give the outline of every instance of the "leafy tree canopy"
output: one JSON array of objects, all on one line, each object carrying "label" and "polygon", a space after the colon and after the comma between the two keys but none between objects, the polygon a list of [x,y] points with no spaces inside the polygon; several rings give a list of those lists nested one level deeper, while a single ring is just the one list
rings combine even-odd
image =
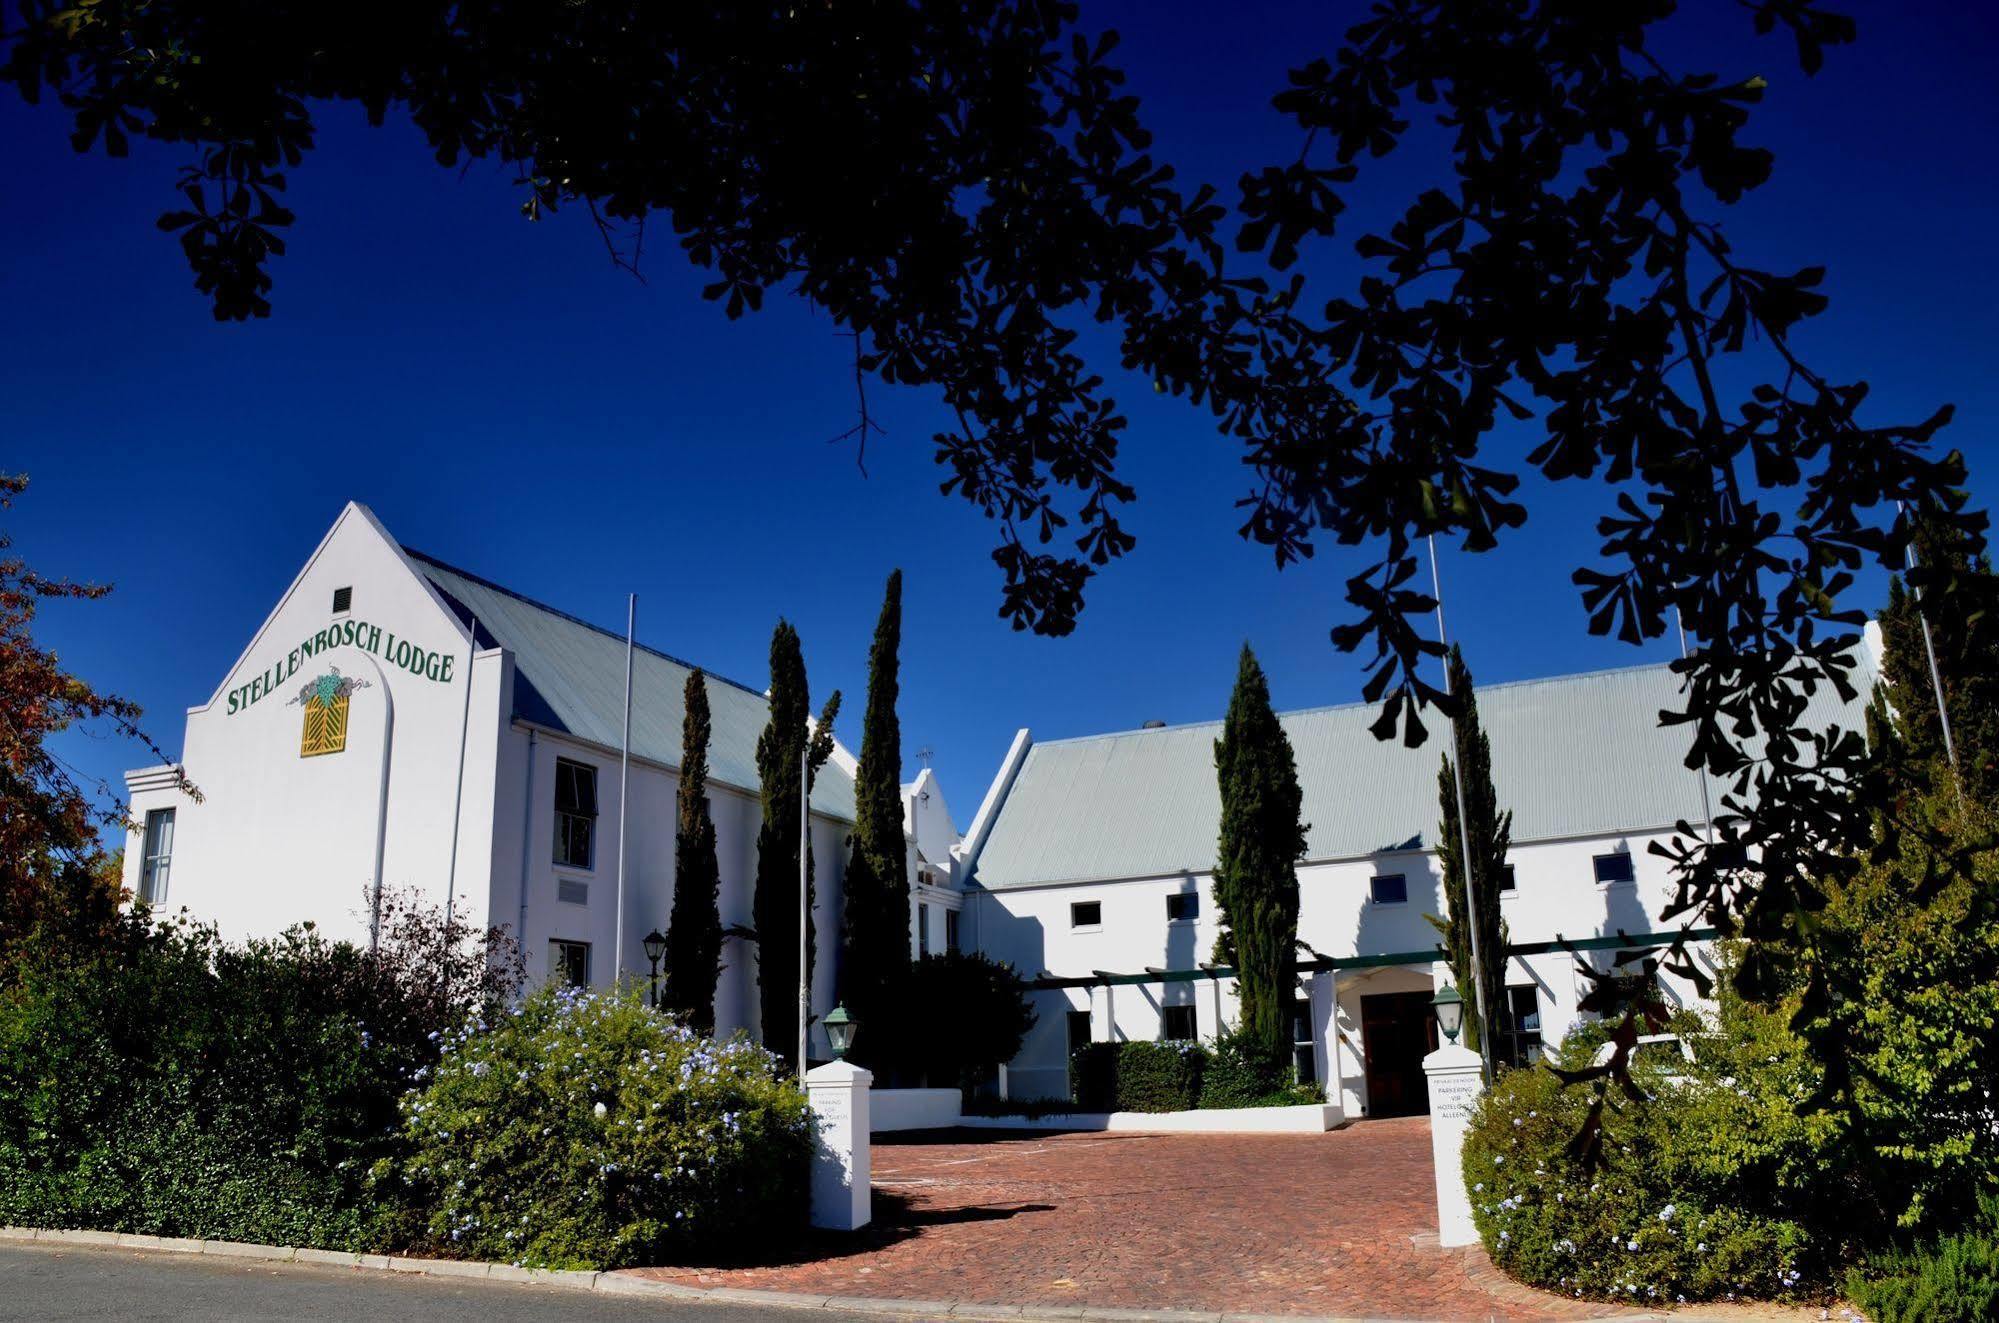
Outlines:
[{"label": "leafy tree canopy", "polygon": [[[267,313],[270,258],[283,252],[283,179],[313,145],[313,105],[342,100],[414,121],[446,167],[487,158],[514,172],[528,217],[571,205],[590,211],[618,260],[636,265],[648,226],[663,222],[733,316],[755,309],[772,288],[799,294],[853,332],[861,370],[938,390],[959,423],[935,438],[945,487],[997,521],[1003,614],[1019,628],[1068,633],[1091,574],[1131,550],[1117,448],[1126,418],[1076,341],[1089,318],[1116,337],[1121,365],[1208,410],[1248,467],[1240,528],[1287,565],[1331,542],[1371,547],[1333,642],[1368,654],[1381,736],[1421,741],[1428,596],[1416,581],[1415,541],[1441,534],[1484,552],[1524,521],[1518,457],[1494,435],[1518,423],[1539,437],[1523,458],[1548,478],[1609,483],[1600,560],[1573,573],[1593,629],[1636,642],[1662,634],[1675,608],[1696,643],[1684,665],[1690,757],[1722,785],[1714,843],[1681,825],[1679,896],[1667,915],[1753,937],[1742,986],[1767,997],[1802,971],[1809,1005],[1827,993],[1793,936],[1864,843],[1866,815],[1849,812],[1867,749],[1858,735],[1800,725],[1812,690],[1849,691],[1859,613],[1843,596],[1866,563],[1899,568],[1911,529],[1896,503],[1930,511],[1977,555],[1987,520],[1963,507],[1961,457],[1934,450],[1948,407],[1916,420],[1875,419],[1865,382],[1834,380],[1808,362],[1793,333],[1826,307],[1822,269],[1790,255],[1754,260],[1732,246],[1718,217],[1772,174],[1773,155],[1744,136],[1772,59],[1815,73],[1856,26],[1812,0],[1741,0],[1744,33],[1782,37],[1783,47],[1701,46],[1721,72],[1668,66],[1654,38],[1675,0],[1383,0],[1324,54],[1309,33],[1274,108],[1298,125],[1300,149],[1275,163],[1247,162],[1234,192],[1182,189],[1153,147],[1112,52],[1063,0],[862,0],[789,5],[414,3],[338,11],[285,1],[19,0],[0,35],[0,77],[32,100],[53,93],[71,117],[76,147],[122,153],[136,134],[188,149],[182,202],[163,217],[220,318]],[[1319,300],[1289,268],[1333,236],[1364,164],[1402,148],[1420,118],[1442,128],[1447,155],[1385,231],[1358,236],[1358,285]],[[1964,588],[1949,562],[1921,563],[1910,584],[1942,596]],[[1691,979],[1706,979],[1682,943],[1662,958]],[[1619,993],[1604,1009],[1658,1014]]]}]

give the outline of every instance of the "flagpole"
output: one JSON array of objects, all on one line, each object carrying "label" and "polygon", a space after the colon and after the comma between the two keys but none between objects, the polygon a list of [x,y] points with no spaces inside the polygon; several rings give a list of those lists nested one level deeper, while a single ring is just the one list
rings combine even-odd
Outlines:
[{"label": "flagpole", "polygon": [[[1963,811],[1964,805],[1962,788],[1949,718],[1945,704],[1943,689],[1930,625],[1923,607],[1920,587],[1912,583],[1911,588],[1924,641],[1928,666],[1947,759],[1951,769],[1959,811]],[[1915,526],[1910,524],[1910,540],[1905,547],[1905,573],[1915,567]],[[1906,515],[1906,503],[1897,501],[1898,513]]]},{"label": "flagpole", "polygon": [[799,984],[798,1075],[802,1082],[808,1069],[809,1006],[809,872],[810,860],[809,825],[810,757],[811,742],[809,734],[801,750],[801,793],[799,867]]},{"label": "flagpole", "polygon": [[[1462,882],[1465,897],[1464,918],[1469,940],[1472,966],[1473,1002],[1479,1025],[1481,1068],[1484,1079],[1489,1083],[1493,1078],[1491,1037],[1494,1022],[1486,1013],[1476,904],[1473,885],[1473,868],[1468,831],[1468,815],[1463,774],[1463,755],[1458,743],[1456,721],[1454,717],[1450,723],[1451,754],[1459,819]],[[1453,692],[1435,540],[1432,534],[1427,539],[1433,582],[1439,642],[1444,648],[1444,691],[1447,697]]]},{"label": "flagpole", "polygon": [[622,961],[625,949],[625,904],[627,872],[629,758],[632,703],[636,593],[628,595],[628,623],[626,645],[619,812],[618,855],[616,888],[613,987],[622,980]]}]

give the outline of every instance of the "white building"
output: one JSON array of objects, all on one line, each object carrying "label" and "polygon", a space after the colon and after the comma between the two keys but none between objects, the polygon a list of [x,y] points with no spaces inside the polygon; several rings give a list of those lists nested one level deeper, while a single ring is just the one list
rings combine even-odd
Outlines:
[{"label": "white building", "polygon": [[[1233,982],[1207,975],[1218,930],[1211,886],[1220,809],[1213,753],[1219,721],[1039,743],[1020,730],[958,853],[972,943],[1038,980],[1038,1023],[1009,1072],[1013,1097],[1066,1096],[1068,1053],[1083,1040],[1213,1037],[1236,1018]],[[1705,814],[1701,776],[1685,767],[1685,728],[1660,728],[1657,713],[1681,705],[1678,681],[1663,664],[1479,688],[1501,808],[1514,812],[1504,917],[1510,932],[1507,993],[1524,1034],[1520,1054],[1557,1041],[1578,1018],[1579,979],[1562,941],[1581,943],[1607,969],[1629,936],[1642,946],[1673,894],[1668,862],[1648,850]],[[1448,974],[1426,915],[1446,914],[1435,850],[1441,737],[1415,750],[1370,735],[1371,705],[1296,711],[1281,718],[1296,755],[1309,837],[1300,869],[1300,941],[1318,955],[1301,973],[1296,1028],[1300,1074],[1323,1082],[1348,1116],[1391,1115],[1427,1109],[1420,1059],[1436,1042],[1428,1001]],[[1824,686],[1802,724],[1860,726],[1863,703],[1843,704]],[[1665,980],[1670,998],[1694,996],[1682,980]]]},{"label": "white building", "polygon": [[[520,939],[530,979],[556,976],[603,986],[619,971],[644,977],[643,935],[667,925],[673,890],[677,779],[688,663],[641,646],[634,662],[623,950],[617,949],[620,756],[626,650],[622,632],[597,627],[401,546],[364,506],[348,505],[209,699],[188,711],[181,766],[204,797],[197,803],[176,788],[173,768],[128,773],[134,829],[126,852],[126,887],[166,911],[186,910],[233,938],[273,935],[305,919],[335,937],[367,941],[376,882],[415,892],[473,924],[503,927]],[[769,714],[763,692],[711,674],[710,811],[717,829],[723,925],[750,925],[759,815],[754,747]],[[814,1014],[832,1006],[842,886],[854,809],[853,756],[838,745],[812,791],[812,839],[816,872]],[[755,943],[730,937],[716,1007],[719,1028],[756,1027]],[[957,836],[929,771],[908,788],[912,839],[946,860]],[[920,911],[945,941],[944,905],[931,901]]]}]

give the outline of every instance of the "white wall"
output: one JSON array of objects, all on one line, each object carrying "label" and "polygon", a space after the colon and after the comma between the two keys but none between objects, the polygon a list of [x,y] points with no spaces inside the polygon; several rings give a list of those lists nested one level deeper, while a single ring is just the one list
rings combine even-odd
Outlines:
[{"label": "white wall", "polygon": [[[181,764],[204,798],[199,803],[170,788],[135,793],[131,815],[140,824],[151,808],[175,809],[176,839],[167,905],[216,922],[227,937],[271,936],[308,917],[335,938],[366,940],[378,821],[384,829],[383,876],[390,886],[407,885],[441,907],[445,902],[452,861],[461,747],[470,751],[500,721],[493,688],[475,684],[472,649],[465,631],[366,511],[350,504],[209,701],[188,712]],[[299,756],[303,717],[297,691],[330,668],[367,683],[349,697],[349,726],[345,751],[309,758]],[[429,677],[397,665],[396,646],[413,645],[440,658]],[[301,653],[301,643],[350,624],[357,642]],[[126,883],[136,889],[143,838],[136,831],[128,842]],[[351,611],[334,616],[331,597],[338,586],[354,588]],[[388,808],[382,815],[384,745],[388,745]]]},{"label": "white wall", "polygon": [[[552,937],[591,943],[593,982],[608,986],[616,966],[619,752],[511,721],[515,662],[503,649],[475,653],[467,631],[371,515],[350,504],[209,702],[188,712],[181,764],[204,797],[198,804],[153,768],[130,775],[134,828],[127,840],[125,884],[137,894],[147,811],[173,807],[177,828],[165,908],[214,922],[228,939],[269,936],[308,920],[336,939],[366,942],[377,820],[385,822],[383,878],[478,926],[490,924],[518,936],[530,980],[546,978]],[[642,937],[669,922],[673,889],[677,778],[669,767],[633,760],[622,968],[630,978],[647,976]],[[750,927],[760,809],[754,795],[710,782],[709,803],[716,829],[722,923]],[[851,825],[815,814],[812,826],[816,896],[815,1015],[832,1006],[841,893]],[[596,767],[599,809],[591,868],[558,868],[554,862],[555,765],[562,756]],[[301,758],[302,707],[286,701],[330,665],[368,682],[350,696],[348,744],[340,753]],[[755,1028],[759,1019],[754,943],[728,939],[716,1004],[719,1029]],[[377,647],[341,645],[298,657],[299,643],[350,617],[382,631]],[[450,657],[427,677],[395,667],[390,638]],[[330,611],[335,587],[353,588],[352,610],[337,619]],[[564,876],[588,889],[583,905],[558,899]],[[383,817],[383,747],[391,733],[387,809]],[[815,1053],[827,1054],[823,1033],[815,1034]],[[283,677],[261,689],[274,665]]]},{"label": "white wall", "polygon": [[[1210,874],[970,892],[982,951],[1013,963],[1026,977],[1192,969],[1211,959],[1218,926]],[[1674,894],[1667,861],[1646,852],[1651,840],[1670,840],[1671,831],[1515,844],[1510,851],[1518,885],[1501,900],[1511,942],[1518,944],[1664,930],[1658,917]],[[1413,850],[1300,866],[1300,939],[1315,952],[1332,958],[1433,950],[1440,938],[1423,916],[1446,913],[1435,854]],[[1236,1019],[1234,984],[1204,980],[1037,992],[1038,1022],[1010,1069],[1018,1097],[1059,1095],[1066,1089],[1067,1010],[1091,1009],[1096,1040],[1158,1038],[1163,1006],[1192,1003],[1200,1035],[1209,1039]],[[1432,987],[1428,963],[1413,967],[1336,971],[1341,1014],[1328,1030],[1332,983],[1305,979],[1302,990],[1314,997],[1319,1078],[1333,1081],[1347,1115],[1360,1115],[1365,1103],[1357,998],[1373,993]],[[1507,983],[1536,986],[1545,1040],[1554,1044],[1577,1019],[1580,990],[1571,956],[1559,952],[1512,959]],[[1599,885],[1594,879],[1593,856],[1623,850],[1632,855],[1637,878],[1633,884]],[[1401,904],[1370,903],[1370,878],[1394,872],[1404,875],[1409,899]],[[1194,923],[1168,923],[1165,896],[1177,890],[1197,893],[1200,914]],[[1100,903],[1103,921],[1095,928],[1072,928],[1070,907],[1079,901]],[[1696,994],[1683,980],[1665,978],[1668,999],[1691,1004]]]}]

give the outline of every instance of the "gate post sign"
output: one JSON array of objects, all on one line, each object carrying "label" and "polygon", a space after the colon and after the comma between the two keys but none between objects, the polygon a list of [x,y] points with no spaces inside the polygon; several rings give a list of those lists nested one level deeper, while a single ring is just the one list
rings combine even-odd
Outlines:
[{"label": "gate post sign", "polygon": [[1462,1169],[1462,1145],[1472,1109],[1483,1090],[1481,1060],[1478,1054],[1449,1042],[1423,1059],[1430,1104],[1434,1176],[1440,1246],[1450,1247],[1476,1243],[1478,1239]]},{"label": "gate post sign", "polygon": [[871,1221],[870,1072],[840,1059],[807,1071],[805,1082],[816,1131],[811,1174],[810,1222],[815,1227],[844,1231],[859,1230]]}]

